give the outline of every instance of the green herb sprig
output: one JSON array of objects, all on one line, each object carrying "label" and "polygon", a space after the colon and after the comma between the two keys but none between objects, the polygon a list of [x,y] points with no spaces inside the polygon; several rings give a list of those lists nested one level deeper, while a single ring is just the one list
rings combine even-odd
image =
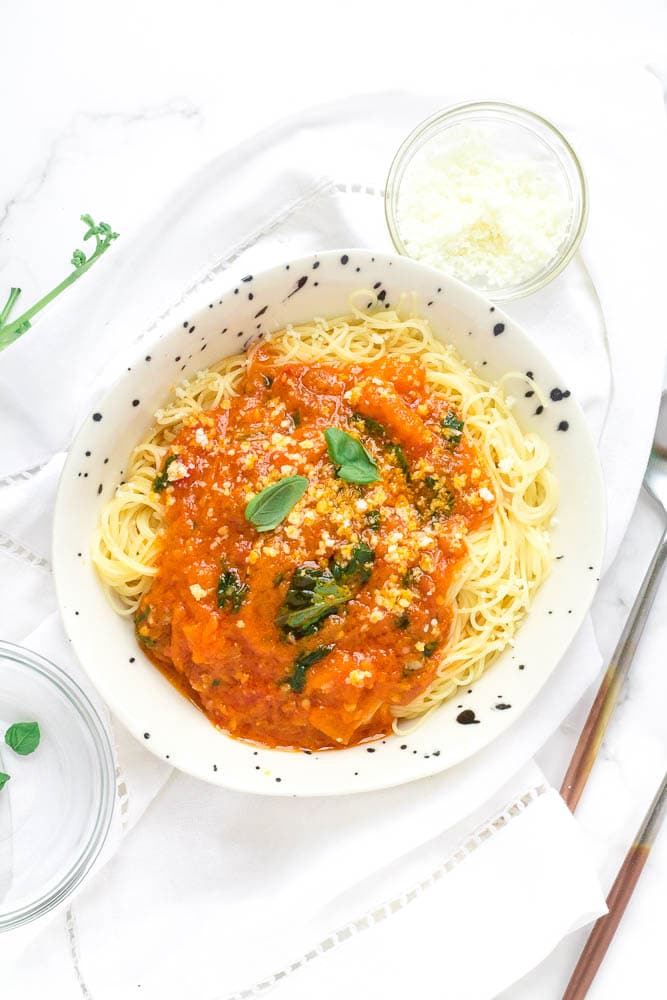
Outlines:
[{"label": "green herb sprig", "polygon": [[348,482],[360,484],[370,484],[379,480],[378,468],[375,462],[360,442],[350,434],[337,428],[330,427],[325,430],[324,434],[330,459],[336,467],[336,473],[338,477]]},{"label": "green herb sprig", "polygon": [[0,772],[0,791],[4,786],[10,779],[10,775],[4,772]]},{"label": "green herb sprig", "polygon": [[10,314],[21,293],[21,288],[12,287],[5,305],[0,312],[0,350],[4,349],[30,329],[32,318],[68,287],[84,274],[106,251],[119,234],[113,231],[108,223],[101,222],[97,225],[89,214],[83,214],[80,219],[88,227],[83,240],[95,239],[95,247],[88,258],[83,250],[75,249],[72,255],[71,263],[74,269],[65,279],[34,305],[12,322],[8,322]]},{"label": "green herb sprig", "polygon": [[259,532],[263,532],[275,529],[283,520],[304,494],[309,484],[309,480],[305,476],[293,475],[282,479],[264,488],[250,500],[245,509],[245,518],[256,527]]}]

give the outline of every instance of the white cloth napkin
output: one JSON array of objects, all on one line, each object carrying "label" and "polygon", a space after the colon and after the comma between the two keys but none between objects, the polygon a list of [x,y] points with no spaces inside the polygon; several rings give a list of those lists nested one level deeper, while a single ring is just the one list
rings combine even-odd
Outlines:
[{"label": "white cloth napkin", "polygon": [[[566,932],[601,913],[603,902],[571,817],[528,760],[591,683],[601,662],[587,624],[529,713],[489,748],[448,773],[398,789],[335,800],[256,799],[207,786],[165,768],[110,721],[117,747],[120,799],[106,862],[63,917],[0,938],[3,975],[29,996],[80,984],[97,1000],[139,995],[160,1000],[260,995],[273,981],[277,997],[338,996],[355,968],[384,966],[383,976],[363,984],[367,996],[393,996],[409,984],[400,977],[420,966],[418,986],[437,981],[443,947],[466,960],[448,966],[447,990],[458,999],[492,997],[543,957]],[[136,345],[139,332],[200,276],[229,269],[229,279],[311,249],[355,245],[388,246],[380,199],[364,189],[381,187],[391,154],[410,127],[437,107],[466,95],[452,92],[436,100],[394,93],[317,110],[275,127],[203,169],[138,238],[104,260],[38,327],[0,358],[0,475],[11,477],[0,493],[0,570],[12,587],[0,610],[3,632],[78,672],[59,627],[46,560],[48,532],[58,469],[75,424]],[[622,86],[608,77],[605,96],[626,119],[625,144],[618,149],[615,123],[601,114],[597,89],[532,89],[532,101],[558,122],[581,152],[594,201],[583,253],[552,286],[510,309],[564,373],[600,439],[610,512],[609,560],[624,530],[641,480],[660,390],[665,348],[655,325],[660,313],[658,260],[667,216],[663,191],[667,152],[660,94],[647,75],[618,72]],[[469,940],[475,936],[486,957],[480,964]],[[388,958],[400,947],[406,969]],[[54,374],[71,392],[54,392]],[[120,839],[147,812],[117,852]],[[411,887],[423,882],[426,886],[412,899]],[[643,185],[632,186],[640,164]],[[23,388],[30,379],[30,408]]]}]

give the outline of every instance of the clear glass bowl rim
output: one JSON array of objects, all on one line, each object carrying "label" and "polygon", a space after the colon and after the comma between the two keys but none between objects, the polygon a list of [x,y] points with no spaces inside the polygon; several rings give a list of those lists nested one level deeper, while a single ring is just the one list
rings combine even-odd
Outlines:
[{"label": "clear glass bowl rim", "polygon": [[413,148],[425,134],[435,126],[450,119],[460,118],[463,122],[468,113],[483,112],[500,113],[509,118],[514,118],[535,131],[535,124],[544,128],[564,150],[572,165],[579,182],[580,208],[577,220],[571,227],[572,233],[560,254],[554,260],[551,266],[516,286],[505,286],[499,290],[479,289],[480,293],[498,301],[522,297],[542,288],[562,272],[578,250],[586,228],[589,208],[588,186],[581,163],[575,151],[567,139],[554,124],[539,114],[521,106],[509,103],[489,101],[476,101],[456,104],[440,110],[418,124],[405,138],[395,154],[389,169],[385,186],[384,199],[385,218],[393,245],[400,254],[414,259],[407,251],[400,236],[396,206],[400,184],[396,185],[396,179]]},{"label": "clear glass bowl rim", "polygon": [[41,676],[56,687],[67,699],[76,711],[91,737],[99,764],[99,798],[94,826],[90,838],[83,851],[54,888],[40,897],[16,910],[0,915],[0,933],[25,924],[47,913],[68,897],[89,871],[100,853],[108,835],[114,810],[116,793],[115,764],[112,748],[104,725],[97,711],[83,690],[61,669],[41,655],[16,644],[0,640],[0,658],[11,660]]}]

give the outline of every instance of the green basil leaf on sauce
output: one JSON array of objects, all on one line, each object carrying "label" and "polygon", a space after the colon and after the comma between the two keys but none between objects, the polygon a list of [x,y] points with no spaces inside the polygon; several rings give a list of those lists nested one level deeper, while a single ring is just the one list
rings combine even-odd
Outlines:
[{"label": "green basil leaf on sauce", "polygon": [[272,530],[278,526],[304,494],[309,484],[308,479],[302,476],[297,475],[284,478],[266,487],[251,499],[245,509],[245,518],[261,532]]},{"label": "green basil leaf on sauce", "polygon": [[285,678],[281,683],[287,683],[295,693],[301,693],[305,686],[307,670],[313,665],[321,661],[333,651],[335,644],[330,644],[317,647],[311,651],[302,653],[295,659],[292,673]]},{"label": "green basil leaf on sauce", "polygon": [[453,411],[449,411],[446,416],[441,422],[443,434],[452,450],[456,448],[460,442],[464,426],[464,422],[459,419]]},{"label": "green basil leaf on sauce", "polygon": [[369,484],[380,480],[377,465],[359,441],[348,433],[337,428],[327,428],[324,433],[329,456],[336,469],[338,477],[352,483]]},{"label": "green basil leaf on sauce", "polygon": [[9,728],[5,735],[5,743],[15,752],[22,756],[26,756],[34,752],[39,745],[41,736],[39,726],[37,722],[25,722],[23,723],[16,723]]},{"label": "green basil leaf on sauce", "polygon": [[163,491],[168,484],[168,470],[170,465],[177,459],[177,455],[173,454],[166,458],[161,472],[155,477],[153,484],[153,490],[158,493]]},{"label": "green basil leaf on sauce", "polygon": [[2,789],[6,783],[10,780],[10,776],[6,773],[2,772],[0,772],[0,790],[3,790]]},{"label": "green basil leaf on sauce", "polygon": [[249,590],[248,585],[242,583],[238,572],[234,567],[223,571],[219,579],[217,589],[217,603],[219,608],[225,608],[228,604],[233,613],[238,612]]}]

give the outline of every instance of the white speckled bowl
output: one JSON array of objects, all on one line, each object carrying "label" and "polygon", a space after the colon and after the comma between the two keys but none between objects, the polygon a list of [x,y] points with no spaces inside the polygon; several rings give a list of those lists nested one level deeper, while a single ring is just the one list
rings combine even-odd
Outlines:
[{"label": "white speckled bowl", "polygon": [[[313,255],[244,279],[235,287],[202,286],[201,307],[186,314],[169,314],[161,323],[161,337],[148,356],[143,350],[130,369],[100,401],[75,438],[62,474],[56,506],[53,549],[57,593],[65,626],[81,662],[111,709],[149,749],[175,766],[204,780],[248,792],[288,795],[333,795],[392,786],[438,772],[472,755],[504,731],[526,709],[559,662],[582,621],[595,591],[603,551],[605,520],[602,481],[596,449],[578,405],[566,392],[562,379],[520,328],[471,289],[416,261],[365,250],[342,250]],[[464,358],[493,381],[509,371],[533,372],[535,384],[551,402],[539,412],[533,397],[520,396],[514,410],[524,429],[537,431],[549,443],[562,494],[553,540],[558,558],[515,642],[476,684],[431,714],[409,737],[392,736],[370,745],[310,754],[257,748],[222,734],[162,676],[138,648],[131,623],[117,616],[107,603],[89,558],[90,540],[100,510],[117,485],[132,447],[143,435],[173,383],[248,345],[253,339],[287,324],[346,312],[352,291],[377,286],[378,299],[388,307],[404,291],[416,292],[419,307],[441,338],[452,343]]]}]

